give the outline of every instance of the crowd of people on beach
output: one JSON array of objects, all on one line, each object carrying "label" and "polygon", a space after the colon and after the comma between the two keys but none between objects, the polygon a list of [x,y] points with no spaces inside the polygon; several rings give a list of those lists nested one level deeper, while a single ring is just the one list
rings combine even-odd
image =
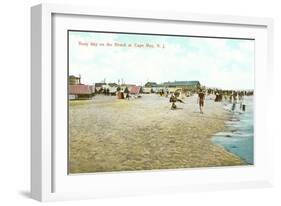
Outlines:
[{"label": "crowd of people on beach", "polygon": [[[214,102],[227,102],[231,104],[232,104],[231,110],[234,111],[236,110],[236,105],[239,105],[241,111],[245,111],[246,109],[245,96],[253,95],[253,91],[245,91],[225,90],[210,90],[212,89],[204,90],[200,88],[199,87],[197,91],[193,91],[193,95],[197,94],[195,95],[199,96],[197,101],[199,105],[199,109],[201,114],[203,114],[203,109],[206,95],[207,96],[214,95]],[[179,98],[180,94],[179,92],[176,92],[171,94],[169,101],[172,103],[171,108],[172,110],[177,109],[176,102],[185,103]],[[165,94],[160,94],[161,97]]]},{"label": "crowd of people on beach", "polygon": [[[197,88],[196,90],[188,91],[180,90],[173,92],[169,92],[167,89],[166,91],[162,90],[156,94],[169,98],[169,102],[171,103],[171,109],[173,110],[178,109],[177,105],[176,104],[177,102],[181,103],[185,103],[182,97],[183,97],[182,93],[184,93],[184,96],[188,97],[189,96],[197,95],[197,102],[199,106],[199,110],[202,115],[206,96],[210,98],[208,99],[213,99],[215,103],[216,102],[224,102],[232,105],[231,108],[232,111],[235,111],[238,104],[241,111],[245,111],[246,109],[245,96],[253,95],[253,91],[243,91],[229,90],[209,89]],[[116,90],[118,95],[124,95],[121,97],[117,97],[120,99],[124,99],[129,100],[131,97],[128,88],[124,88],[126,89],[121,93],[118,93],[119,90],[120,92],[120,88]],[[111,95],[109,89],[102,89],[97,93],[102,94],[103,94],[107,96]]]}]

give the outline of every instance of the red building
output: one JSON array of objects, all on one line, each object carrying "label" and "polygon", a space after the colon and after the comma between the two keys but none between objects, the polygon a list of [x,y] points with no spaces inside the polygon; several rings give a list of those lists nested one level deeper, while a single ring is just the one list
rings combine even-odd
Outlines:
[{"label": "red building", "polygon": [[130,93],[131,94],[135,94],[136,95],[142,92],[142,90],[141,86],[133,86],[132,88],[131,86]]},{"label": "red building", "polygon": [[93,91],[93,87],[89,85],[86,85],[80,84],[78,85],[69,85],[69,98],[70,100],[75,99],[91,99],[92,97]]}]

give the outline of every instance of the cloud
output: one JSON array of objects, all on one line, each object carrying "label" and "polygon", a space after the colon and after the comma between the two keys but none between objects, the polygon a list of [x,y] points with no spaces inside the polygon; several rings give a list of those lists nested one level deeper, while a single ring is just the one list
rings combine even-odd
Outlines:
[{"label": "cloud", "polygon": [[[69,67],[70,74],[76,75],[81,74],[83,83],[90,84],[101,81],[105,78],[107,81],[116,82],[122,78],[128,83],[143,84],[147,81],[155,81],[159,83],[166,81],[183,80],[199,80],[203,85],[231,89],[254,89],[254,40],[208,38],[147,35],[123,34],[100,33],[88,32],[71,32],[69,36]],[[79,46],[78,41],[85,42],[112,43],[141,44],[154,44],[165,45],[165,48],[159,48],[111,47],[91,47]]]}]

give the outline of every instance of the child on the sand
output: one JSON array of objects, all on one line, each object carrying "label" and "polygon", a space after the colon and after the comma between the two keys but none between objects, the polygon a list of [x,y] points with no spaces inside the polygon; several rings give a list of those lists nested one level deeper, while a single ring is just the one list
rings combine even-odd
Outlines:
[{"label": "child on the sand", "polygon": [[174,94],[172,94],[169,101],[170,101],[171,104],[172,102],[171,109],[176,109],[177,108],[175,103],[177,100]]}]

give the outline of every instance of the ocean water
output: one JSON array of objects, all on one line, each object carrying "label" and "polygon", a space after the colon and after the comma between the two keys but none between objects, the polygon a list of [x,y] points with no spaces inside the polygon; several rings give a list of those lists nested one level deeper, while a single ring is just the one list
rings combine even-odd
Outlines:
[{"label": "ocean water", "polygon": [[244,100],[246,104],[246,110],[244,111],[240,110],[240,104],[236,104],[235,109],[231,110],[233,105],[228,103],[224,103],[224,109],[229,110],[232,114],[231,120],[225,122],[227,128],[226,131],[217,133],[212,137],[212,141],[216,144],[223,146],[226,150],[238,156],[249,164],[254,164],[254,128],[253,121],[254,123],[253,115],[254,111],[253,106],[253,96],[245,96]]}]

